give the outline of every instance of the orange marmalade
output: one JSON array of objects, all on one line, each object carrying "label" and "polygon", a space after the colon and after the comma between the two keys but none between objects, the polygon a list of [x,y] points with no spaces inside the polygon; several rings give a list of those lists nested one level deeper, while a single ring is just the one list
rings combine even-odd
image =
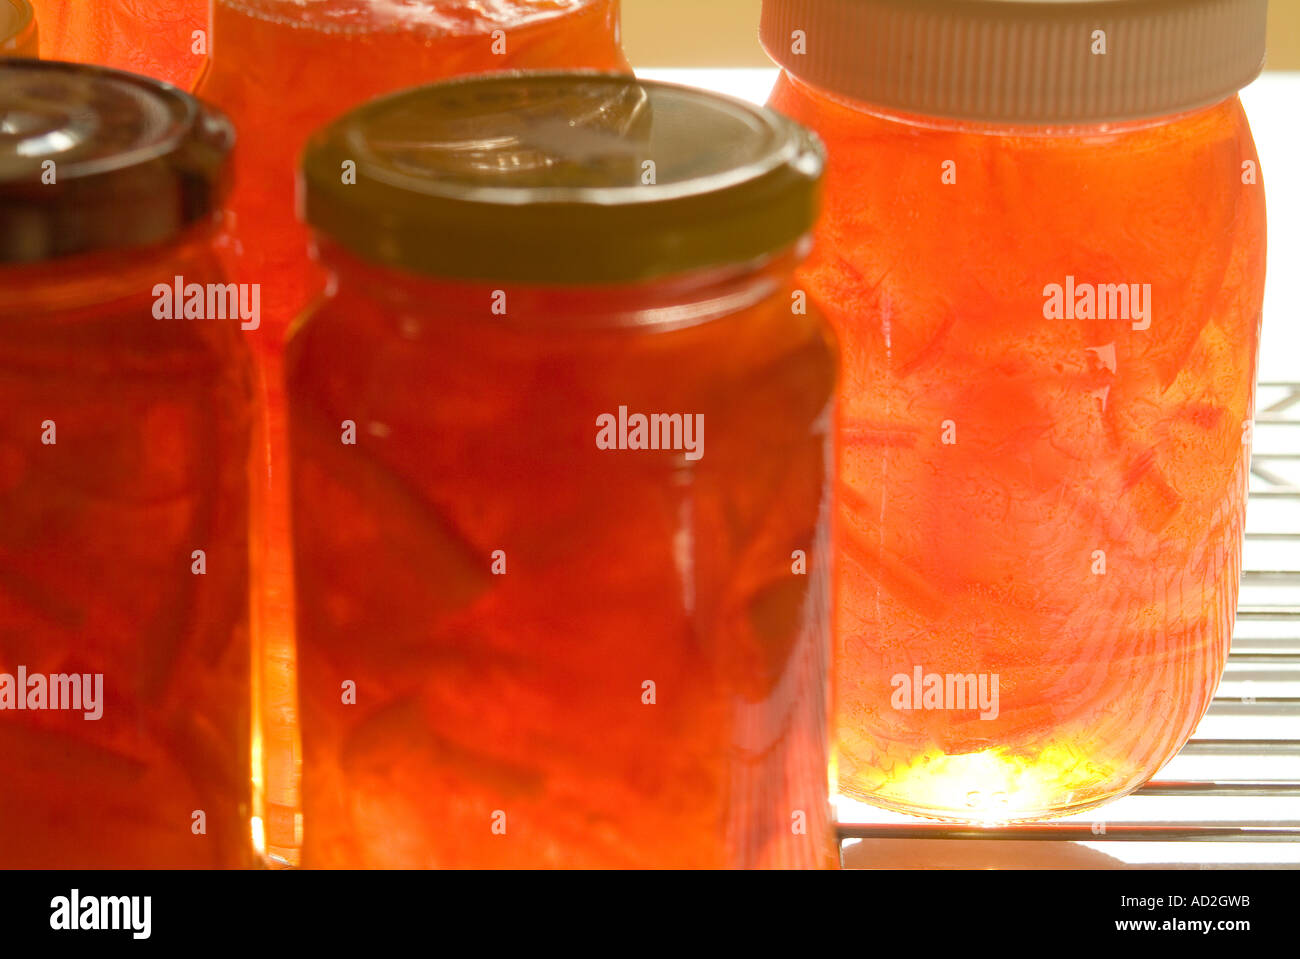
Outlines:
[{"label": "orange marmalade", "polygon": [[309,135],[334,118],[380,94],[456,75],[522,69],[584,68],[627,71],[619,40],[619,0],[312,0],[213,0],[211,59],[197,92],[232,116],[241,137],[234,161],[236,186],[226,207],[221,252],[231,278],[260,287],[261,326],[248,334],[263,371],[268,446],[264,471],[265,499],[258,547],[262,552],[257,615],[267,642],[269,710],[277,719],[268,729],[269,790],[273,806],[269,832],[276,857],[290,863],[295,859],[298,756],[295,741],[293,674],[293,578],[289,554],[286,420],[282,363],[284,338],[290,322],[324,287],[325,273],[308,254],[309,233],[294,215],[294,170]]},{"label": "orange marmalade", "polygon": [[1239,578],[1265,258],[1265,205],[1254,144],[1235,90],[1259,70],[1264,4],[1017,3],[766,2],[762,35],[784,70],[770,103],[820,133],[829,151],[827,208],[801,279],[837,328],[844,365],[838,408],[839,503],[836,520],[837,776],[841,793],[894,809],[956,820],[998,821],[1062,815],[1128,792],[1145,782],[1187,741],[1212,699],[1231,640]]},{"label": "orange marmalade", "polygon": [[42,58],[96,64],[156,77],[188,91],[201,72],[206,59],[209,0],[30,0],[37,13]]},{"label": "orange marmalade", "polygon": [[176,311],[175,284],[199,290],[222,281],[210,237],[232,135],[227,123],[172,87],[105,70],[41,61],[0,61],[0,374],[0,748],[6,772],[0,795],[0,866],[33,868],[240,867],[255,861],[250,821],[256,812],[250,781],[249,531],[249,449],[253,424],[251,363],[237,324]]},{"label": "orange marmalade", "polygon": [[[357,867],[825,867],[836,862],[827,798],[829,408],[836,364],[828,328],[792,287],[793,270],[814,217],[822,157],[811,137],[778,115],[684,88],[587,75],[526,75],[431,85],[365,106],[312,140],[305,157],[305,208],[334,279],[327,295],[295,328],[287,351],[304,752],[304,866]],[[355,160],[356,184],[340,185],[339,162]]]}]

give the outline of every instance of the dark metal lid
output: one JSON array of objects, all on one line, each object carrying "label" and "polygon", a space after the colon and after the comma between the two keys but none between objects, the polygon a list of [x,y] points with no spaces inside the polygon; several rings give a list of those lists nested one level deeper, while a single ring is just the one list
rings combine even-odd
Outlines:
[{"label": "dark metal lid", "polygon": [[213,213],[221,204],[227,184],[227,159],[235,138],[226,117],[172,86],[142,77],[98,67],[30,60],[0,60],[0,263],[37,262],[70,255],[163,242]]},{"label": "dark metal lid", "polygon": [[414,89],[363,105],[316,135],[305,150],[302,187],[303,215],[311,225],[363,258],[407,270],[443,277],[536,284],[578,285],[629,282],[706,267],[749,262],[792,245],[810,230],[816,218],[824,159],[820,143],[803,128],[771,111],[699,90],[611,75],[587,73],[523,73],[465,79]]}]

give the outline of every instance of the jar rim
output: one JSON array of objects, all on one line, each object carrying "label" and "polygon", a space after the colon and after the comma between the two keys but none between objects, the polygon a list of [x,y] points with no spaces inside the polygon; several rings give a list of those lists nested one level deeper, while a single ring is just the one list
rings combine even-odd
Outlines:
[{"label": "jar rim", "polygon": [[347,290],[368,300],[382,302],[394,316],[427,315],[477,321],[488,317],[495,325],[536,332],[569,330],[662,332],[700,325],[748,308],[790,286],[793,290],[795,270],[807,256],[813,243],[813,234],[806,234],[790,246],[748,263],[717,265],[648,280],[608,284],[563,286],[545,283],[523,283],[418,273],[360,256],[350,246],[334,238],[318,234],[313,244],[313,255],[331,274],[321,306]]},{"label": "jar rim", "polygon": [[1042,140],[1116,137],[1180,123],[1204,115],[1240,100],[1239,94],[1233,92],[1220,100],[1171,114],[1124,120],[1063,123],[1014,123],[1006,121],[981,121],[962,118],[908,112],[864,101],[815,85],[788,71],[783,71],[783,80],[790,83],[794,88],[870,118],[892,122],[915,130],[995,137]]}]

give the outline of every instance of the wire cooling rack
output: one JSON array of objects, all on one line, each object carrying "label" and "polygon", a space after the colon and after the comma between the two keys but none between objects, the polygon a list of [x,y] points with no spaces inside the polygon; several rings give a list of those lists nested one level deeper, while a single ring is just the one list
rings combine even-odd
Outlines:
[{"label": "wire cooling rack", "polygon": [[939,824],[898,815],[853,802],[839,805],[841,851],[845,866],[871,868],[1017,867],[1152,868],[1300,868],[1300,382],[1260,383],[1255,426],[1243,575],[1237,625],[1223,681],[1195,736],[1155,779],[1132,795],[1085,814],[1047,823],[988,827]]}]

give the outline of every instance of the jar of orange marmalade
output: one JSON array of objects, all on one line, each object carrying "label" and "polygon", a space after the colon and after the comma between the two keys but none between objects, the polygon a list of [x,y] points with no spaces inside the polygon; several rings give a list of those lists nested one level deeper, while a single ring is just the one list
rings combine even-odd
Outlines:
[{"label": "jar of orange marmalade", "polygon": [[266,641],[268,725],[268,845],[275,860],[291,864],[295,857],[299,759],[294,720],[293,574],[289,557],[286,400],[282,392],[284,341],[291,320],[323,291],[326,274],[308,254],[309,233],[294,215],[293,190],[298,161],[309,135],[348,110],[395,90],[457,76],[507,70],[574,69],[630,71],[620,45],[619,0],[211,0],[211,57],[196,87],[197,94],[229,113],[239,130],[240,146],[234,158],[236,186],[226,204],[219,248],[232,279],[257,285],[263,298],[259,329],[249,333],[266,387],[265,505],[256,616]]},{"label": "jar of orange marmalade", "polygon": [[38,43],[37,26],[29,0],[0,0],[0,57],[24,57],[33,58],[37,56]]},{"label": "jar of orange marmalade", "polygon": [[[253,347],[279,358],[289,322],[322,290],[324,275],[306,254],[308,235],[294,215],[292,192],[298,159],[309,135],[343,113],[375,97],[415,85],[465,75],[507,70],[586,69],[630,71],[620,43],[620,0],[288,0],[212,0],[212,57],[196,92],[230,114],[241,133],[236,159],[236,185],[228,204],[227,240],[223,253],[236,277],[264,285],[266,327],[252,336]],[[321,63],[336,64],[339,69],[321,70]]]},{"label": "jar of orange marmalade", "polygon": [[824,306],[842,341],[845,385],[838,404],[837,621],[837,776],[841,793],[889,808],[953,820],[1025,820],[1079,811],[1133,790],[1154,774],[1189,738],[1213,697],[1230,643],[1238,588],[1265,260],[1265,208],[1256,152],[1236,91],[1260,70],[1265,32],[1265,0],[1006,2],[999,0],[764,0],[762,37],[783,70],[771,104],[819,132],[829,149],[828,208],[801,280]]},{"label": "jar of orange marmalade", "polygon": [[206,63],[208,17],[211,0],[30,0],[40,25],[42,58],[102,65],[143,74],[166,81],[189,91]]},{"label": "jar of orange marmalade", "polygon": [[815,216],[823,156],[802,128],[770,112],[688,89],[596,74],[522,74],[425,86],[366,105],[315,136],[305,153],[304,208],[332,277],[328,296],[295,326],[287,356],[304,763],[304,865],[363,867],[829,866],[836,862],[827,805],[828,443],[836,357],[828,329],[791,282]]},{"label": "jar of orange marmalade", "polygon": [[6,772],[0,795],[0,867],[233,867],[251,864],[249,585],[249,455],[252,424],[250,362],[237,320],[213,318],[207,304],[228,296],[210,249],[213,213],[221,202],[232,132],[225,120],[174,88],[123,73],[59,62],[0,61],[0,582],[0,750]]}]

